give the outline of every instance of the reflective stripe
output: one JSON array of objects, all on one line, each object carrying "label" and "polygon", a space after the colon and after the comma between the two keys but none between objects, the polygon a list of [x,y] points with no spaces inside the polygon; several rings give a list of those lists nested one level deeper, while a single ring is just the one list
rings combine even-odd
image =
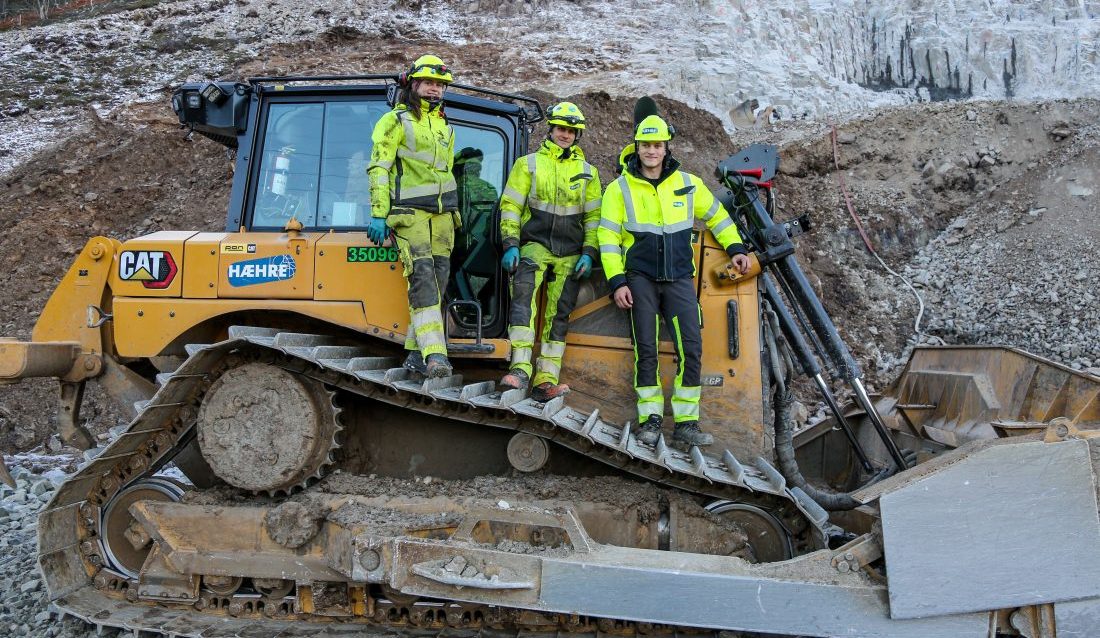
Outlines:
[{"label": "reflective stripe", "polygon": [[394,164],[394,160],[378,160],[367,170],[368,174],[372,169],[381,169],[388,172],[392,168]]},{"label": "reflective stripe", "polygon": [[418,333],[425,327],[435,324],[441,327],[443,324],[441,312],[438,306],[432,306],[422,309],[415,309],[411,315],[411,323],[414,330]]},{"label": "reflective stripe", "polygon": [[511,362],[513,366],[525,364],[529,365],[532,358],[532,349],[528,347],[518,347],[513,345],[511,357]]},{"label": "reflective stripe", "polygon": [[501,221],[512,221],[518,223],[520,222],[520,215],[514,211],[510,210],[501,209]]},{"label": "reflective stripe", "polygon": [[690,400],[698,401],[701,396],[701,386],[696,386],[692,387],[675,387],[673,393],[673,399]]},{"label": "reflective stripe", "polygon": [[618,234],[622,232],[622,228],[621,224],[616,223],[606,218],[601,218],[599,226]]},{"label": "reflective stripe", "polygon": [[536,158],[536,154],[529,154],[527,157],[527,163],[530,180],[529,197],[532,199],[537,201],[537,192],[536,169],[537,163]]},{"label": "reflective stripe", "polygon": [[418,152],[402,148],[398,148],[396,155],[399,158],[408,160],[410,159],[420,161],[427,164],[434,165],[436,161],[434,153],[431,151],[422,151]]},{"label": "reflective stripe", "polygon": [[525,196],[521,194],[509,186],[506,185],[503,191],[503,195],[511,200],[516,203],[522,205],[526,200]]},{"label": "reflective stripe", "polygon": [[545,202],[534,197],[530,196],[527,201],[527,205],[530,210],[558,216],[565,216],[576,215],[582,213],[582,207],[580,204],[570,205],[558,205]]},{"label": "reflective stripe", "polygon": [[[548,359],[544,359],[540,356],[538,361],[535,362],[536,379],[540,384],[543,378],[552,377],[547,380],[554,385],[558,385],[558,376],[561,375],[561,366],[555,361]],[[537,382],[535,385],[539,385]]]},{"label": "reflective stripe", "polygon": [[699,416],[699,404],[698,400],[688,401],[675,398],[672,399],[672,409],[675,420],[677,423],[688,420],[698,420]]},{"label": "reflective stripe", "polygon": [[443,188],[443,184],[427,184],[423,185],[410,187],[402,187],[400,195],[402,201],[412,198],[418,197],[438,195],[442,192],[450,189]]},{"label": "reflective stripe", "polygon": [[709,222],[720,209],[719,202],[716,197],[712,205],[704,215],[701,219],[705,222]]},{"label": "reflective stripe", "polygon": [[508,330],[508,337],[510,341],[517,342],[521,344],[525,343],[529,344],[534,341],[534,330],[525,326],[511,326]]},{"label": "reflective stripe", "polygon": [[585,223],[584,227],[585,231],[593,230],[599,227],[599,222],[595,220]]},{"label": "reflective stripe", "polygon": [[[415,129],[411,118],[407,112],[399,112],[398,117],[403,124],[404,128],[405,145],[409,152],[413,154],[416,150],[415,143]],[[399,154],[401,149],[398,150]]]},{"label": "reflective stripe", "polygon": [[638,396],[636,404],[639,417],[639,421],[643,421],[652,415],[663,416],[664,403],[661,386],[651,386],[649,387],[635,387]]},{"label": "reflective stripe", "polygon": [[583,208],[584,212],[590,212],[597,209],[601,207],[602,203],[602,198],[596,198],[585,203]]},{"label": "reflective stripe", "polygon": [[642,232],[654,234],[662,234],[662,227],[654,224],[642,224],[631,221],[628,221],[623,224],[625,229],[630,232]]},{"label": "reflective stripe", "polygon": [[546,357],[560,358],[564,355],[566,344],[563,342],[543,342],[540,351],[540,355]]},{"label": "reflective stripe", "polygon": [[628,225],[637,222],[635,210],[629,185],[626,177],[622,176],[617,181],[619,184],[621,193],[624,201],[625,219]]},{"label": "reflective stripe", "polygon": [[[687,193],[687,215],[690,220],[694,215],[694,189],[693,189]],[[682,171],[680,172],[685,188],[692,187],[692,183],[688,174]]]},{"label": "reflective stripe", "polygon": [[621,255],[622,253],[621,247],[619,245],[607,244],[602,244],[598,247],[601,253],[612,254],[617,254]]},{"label": "reflective stripe", "polygon": [[443,333],[444,329],[441,312],[437,305],[419,310],[414,310],[411,315],[411,322],[418,346],[424,356],[435,353],[445,354],[446,350],[444,337]]},{"label": "reflective stripe", "polygon": [[725,230],[734,225],[733,219],[727,218],[718,223],[712,230],[712,234],[716,237]]},{"label": "reflective stripe", "polygon": [[[625,223],[624,227],[627,231],[634,232],[642,232],[654,234],[662,234],[669,235],[684,231],[692,228],[693,222],[690,218],[676,223],[660,226],[655,224]],[[717,229],[714,234],[717,234]]]},{"label": "reflective stripe", "polygon": [[663,226],[662,232],[665,234],[674,234],[693,228],[693,220],[690,215],[689,218],[679,222]]}]

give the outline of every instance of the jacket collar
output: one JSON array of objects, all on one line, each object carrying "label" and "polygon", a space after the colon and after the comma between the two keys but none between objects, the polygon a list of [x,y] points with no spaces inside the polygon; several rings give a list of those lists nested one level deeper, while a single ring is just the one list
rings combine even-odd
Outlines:
[{"label": "jacket collar", "polygon": [[[623,174],[628,174],[632,177],[642,181],[650,181],[641,174],[640,161],[636,152],[633,152],[621,159],[626,170]],[[681,164],[674,156],[667,155],[662,171],[657,181],[658,185],[679,169]]]},{"label": "jacket collar", "polygon": [[560,161],[575,159],[584,160],[585,156],[581,148],[575,144],[567,149],[563,149],[551,140],[544,139],[538,151],[539,153],[544,154],[553,159]]}]

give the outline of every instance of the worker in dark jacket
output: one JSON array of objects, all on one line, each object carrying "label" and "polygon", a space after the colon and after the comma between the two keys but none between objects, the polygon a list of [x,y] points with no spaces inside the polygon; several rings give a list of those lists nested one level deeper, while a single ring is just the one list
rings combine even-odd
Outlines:
[{"label": "worker in dark jacket", "polygon": [[695,282],[695,262],[691,239],[695,218],[703,221],[731,257],[734,268],[742,274],[748,271],[751,263],[734,222],[698,176],[679,170],[680,164],[670,154],[669,145],[674,133],[662,118],[652,114],[641,121],[634,132],[635,152],[626,156],[623,175],[609,185],[604,195],[598,235],[602,265],[618,307],[630,311],[636,357],[635,378],[640,441],[655,444],[660,434],[664,410],[664,398],[658,370],[659,318],[663,318],[673,339],[678,365],[671,402],[675,424],[673,441],[686,446],[711,444],[714,438],[699,428],[699,405],[701,393],[701,337],[700,314]]}]

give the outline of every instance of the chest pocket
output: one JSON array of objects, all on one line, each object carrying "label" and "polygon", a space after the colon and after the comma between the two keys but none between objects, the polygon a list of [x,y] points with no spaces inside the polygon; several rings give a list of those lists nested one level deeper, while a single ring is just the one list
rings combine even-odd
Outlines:
[{"label": "chest pocket", "polygon": [[[529,154],[527,158],[527,165],[530,176],[530,190],[528,195],[527,204],[531,210],[561,216],[575,215],[583,212],[584,199],[588,182],[594,175],[594,170],[590,164],[582,161],[582,172],[570,178],[563,188],[555,179],[540,189],[538,175],[536,154]],[[540,190],[543,191],[544,197],[540,197]]]}]

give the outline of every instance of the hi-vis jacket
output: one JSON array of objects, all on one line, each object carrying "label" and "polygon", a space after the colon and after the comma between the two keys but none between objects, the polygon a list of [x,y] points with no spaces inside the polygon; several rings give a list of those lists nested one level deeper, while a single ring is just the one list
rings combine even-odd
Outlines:
[{"label": "hi-vis jacket", "polygon": [[734,222],[699,177],[679,170],[679,162],[672,160],[659,179],[657,187],[639,175],[635,160],[629,163],[623,175],[609,185],[604,195],[601,219],[598,230],[601,260],[608,282],[613,290],[626,284],[625,271],[637,272],[657,281],[670,281],[695,277],[695,263],[691,240],[694,218],[701,218],[730,256],[747,252]]},{"label": "hi-vis jacket", "polygon": [[452,171],[454,151],[454,132],[439,108],[421,100],[421,116],[417,121],[402,103],[380,118],[373,131],[371,161],[367,171],[370,178],[371,217],[386,218],[392,207],[408,207],[438,213],[458,210],[456,183]]},{"label": "hi-vis jacket", "polygon": [[504,249],[530,242],[541,244],[556,256],[587,254],[594,260],[598,257],[596,230],[600,220],[601,186],[596,167],[586,162],[583,152],[577,145],[563,150],[550,140],[544,140],[538,151],[520,158],[513,165],[501,198],[501,226]]}]

